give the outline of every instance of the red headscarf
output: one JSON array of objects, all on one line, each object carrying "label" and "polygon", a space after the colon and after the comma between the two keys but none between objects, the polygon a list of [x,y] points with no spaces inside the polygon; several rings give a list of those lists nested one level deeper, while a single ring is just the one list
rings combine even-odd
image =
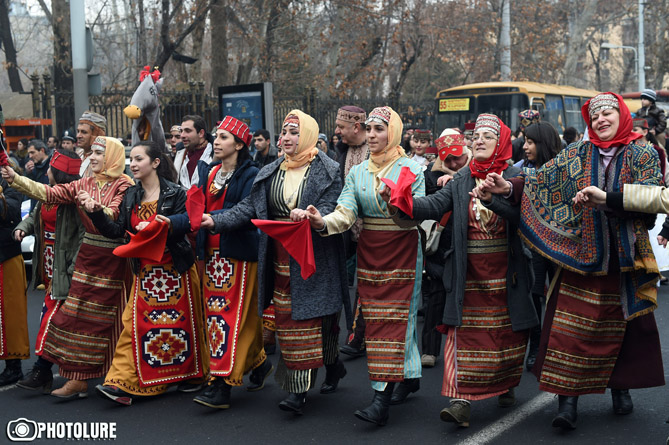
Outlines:
[{"label": "red headscarf", "polygon": [[641,138],[641,135],[632,131],[633,127],[633,122],[630,111],[624,102],[622,97],[616,93],[609,92],[601,94],[610,94],[616,97],[618,101],[620,118],[618,130],[614,138],[608,141],[601,141],[592,128],[591,118],[589,112],[589,106],[592,99],[588,100],[581,108],[582,115],[588,127],[590,141],[596,146],[600,148],[609,148],[613,146],[626,145],[635,140]]},{"label": "red headscarf", "polygon": [[488,173],[496,173],[501,174],[509,165],[506,161],[512,157],[511,130],[496,115],[495,117],[498,121],[500,126],[500,130],[498,142],[494,152],[487,160],[483,161],[472,160],[470,164],[471,176],[475,178],[485,179]]}]

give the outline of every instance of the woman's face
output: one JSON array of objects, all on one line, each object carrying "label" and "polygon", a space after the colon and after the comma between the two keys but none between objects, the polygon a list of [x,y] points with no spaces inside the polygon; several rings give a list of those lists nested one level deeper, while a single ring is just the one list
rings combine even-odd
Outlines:
[{"label": "woman's face", "polygon": [[388,144],[388,127],[386,124],[377,122],[372,122],[366,127],[368,147],[371,153],[378,153],[384,150]]},{"label": "woman's face", "polygon": [[494,133],[486,131],[476,132],[473,137],[473,141],[474,159],[480,162],[488,160],[493,154],[497,145],[498,139]]},{"label": "woman's face", "polygon": [[614,139],[618,131],[620,120],[620,115],[618,110],[614,108],[610,108],[594,113],[591,117],[591,125],[594,132],[601,141],[608,141]]},{"label": "woman's face", "polygon": [[232,158],[236,160],[238,152],[244,145],[236,142],[233,135],[229,132],[220,128],[216,132],[216,137],[213,144],[214,158],[219,161],[228,160]]},{"label": "woman's face", "polygon": [[416,155],[422,156],[426,153],[425,152],[429,145],[429,140],[421,139],[417,139],[414,134],[411,140],[411,145]]},{"label": "woman's face", "polygon": [[146,147],[141,145],[132,148],[130,155],[130,171],[132,172],[134,179],[142,181],[154,174],[156,174],[156,170],[160,162],[159,158],[152,161],[146,152]]},{"label": "woman's face", "polygon": [[96,148],[91,151],[91,155],[89,156],[90,162],[91,171],[94,173],[100,173],[104,170],[105,160],[105,151]]},{"label": "woman's face", "polygon": [[332,142],[334,146],[335,145],[339,143],[340,139],[338,135],[334,135],[332,138]]},{"label": "woman's face", "polygon": [[281,137],[281,144],[282,150],[285,155],[292,156],[297,150],[299,139],[299,127],[295,127],[291,125],[287,125],[283,127]]},{"label": "woman's face", "polygon": [[24,144],[20,141],[18,141],[18,150],[21,151],[25,149],[26,148]]},{"label": "woman's face", "polygon": [[531,139],[526,137],[524,145],[523,144],[523,149],[525,153],[526,159],[531,162],[536,162],[537,158],[536,147],[536,142]]}]

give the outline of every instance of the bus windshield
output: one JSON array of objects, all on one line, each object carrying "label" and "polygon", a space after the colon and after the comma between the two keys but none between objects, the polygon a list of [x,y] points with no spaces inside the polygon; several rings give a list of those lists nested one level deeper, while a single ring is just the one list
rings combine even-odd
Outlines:
[{"label": "bus windshield", "polygon": [[518,113],[529,108],[529,100],[526,94],[518,93],[515,94],[496,94],[473,96],[451,97],[439,99],[436,123],[437,127],[436,130],[438,134],[446,128],[464,128],[464,124],[469,121],[473,122],[480,113],[491,113],[496,115],[513,131],[518,127]]}]

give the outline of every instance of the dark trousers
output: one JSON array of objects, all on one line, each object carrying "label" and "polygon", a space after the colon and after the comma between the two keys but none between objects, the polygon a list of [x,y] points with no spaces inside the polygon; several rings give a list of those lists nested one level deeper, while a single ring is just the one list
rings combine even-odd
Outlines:
[{"label": "dark trousers", "polygon": [[422,354],[433,355],[437,357],[440,356],[441,348],[442,334],[436,330],[436,327],[442,323],[444,307],[445,307],[445,291],[441,279],[436,279],[428,276],[423,279],[422,285],[424,318],[424,323],[422,331]]}]

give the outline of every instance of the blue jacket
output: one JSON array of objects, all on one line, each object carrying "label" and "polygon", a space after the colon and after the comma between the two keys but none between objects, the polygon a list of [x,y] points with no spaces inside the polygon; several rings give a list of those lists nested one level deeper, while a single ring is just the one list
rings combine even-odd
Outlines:
[{"label": "blue jacket", "polygon": [[[224,257],[253,262],[258,262],[258,248],[259,236],[258,229],[249,221],[249,223],[238,229],[220,233],[220,255]],[[259,170],[250,159],[245,161],[235,171],[229,184],[222,209],[212,211],[207,208],[207,213],[214,215],[222,213],[232,208],[250,194],[253,183]],[[199,185],[205,192],[212,168],[221,164],[217,161],[210,164],[198,161]],[[190,231],[188,214],[181,214],[170,217],[175,231]],[[203,260],[205,256],[205,250],[207,235],[207,230],[200,230],[197,235],[196,252],[198,259]]]}]

